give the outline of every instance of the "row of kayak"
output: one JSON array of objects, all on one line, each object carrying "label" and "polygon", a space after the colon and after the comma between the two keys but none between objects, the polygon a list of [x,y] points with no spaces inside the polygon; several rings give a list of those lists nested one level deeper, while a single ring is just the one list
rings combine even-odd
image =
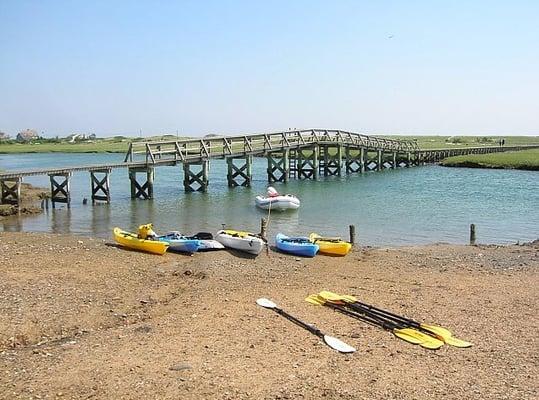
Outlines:
[{"label": "row of kayak", "polygon": [[[192,236],[185,236],[178,232],[171,232],[161,236],[154,234],[151,223],[139,227],[138,234],[127,232],[115,227],[113,232],[116,242],[128,248],[156,254],[164,254],[167,250],[188,253],[193,253],[199,251],[209,251],[227,248],[233,249],[256,255],[262,252],[266,243],[259,235],[248,232],[232,230],[219,230],[214,238],[211,233],[202,232]],[[280,233],[275,237],[275,245],[277,249],[283,252],[299,256],[312,257],[319,253],[337,256],[344,256],[351,250],[351,244],[338,238],[329,238],[313,233],[308,237],[290,237]]]}]

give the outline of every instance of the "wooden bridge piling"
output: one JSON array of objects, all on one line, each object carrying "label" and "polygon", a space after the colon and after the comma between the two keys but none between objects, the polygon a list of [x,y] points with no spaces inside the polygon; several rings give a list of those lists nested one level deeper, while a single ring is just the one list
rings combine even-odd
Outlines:
[{"label": "wooden bridge piling", "polygon": [[[325,176],[342,176],[342,164],[343,154],[342,150],[343,146],[337,143],[338,144],[327,144],[319,146],[320,153],[319,158],[319,174],[323,174]],[[348,152],[349,150],[348,146],[347,148]]]},{"label": "wooden bridge piling", "polygon": [[[153,167],[152,167],[130,167],[128,171],[129,179],[130,180],[131,196],[132,199],[143,199],[145,200],[153,198],[154,169]],[[146,176],[146,180],[141,184],[137,179],[137,174],[141,174]]]},{"label": "wooden bridge piling", "polygon": [[90,171],[91,187],[91,192],[92,205],[99,201],[110,203],[111,200],[110,195],[110,181],[109,176],[112,170],[109,167],[104,169],[96,169]]},{"label": "wooden bridge piling", "polygon": [[280,182],[287,183],[289,179],[290,170],[289,157],[290,149],[283,149],[283,150],[267,152],[267,156],[266,154],[268,164],[267,171],[268,181],[269,183]]},{"label": "wooden bridge piling", "polygon": [[21,191],[22,177],[15,177],[15,178],[3,180],[0,180],[1,193],[0,204],[13,204],[18,206],[16,207],[20,207],[21,199]]},{"label": "wooden bridge piling", "polygon": [[346,174],[356,173],[360,173],[364,172],[363,158],[364,148],[358,148],[347,146],[345,146],[345,168]]},{"label": "wooden bridge piling", "polygon": [[197,191],[202,192],[206,192],[208,188],[209,182],[209,160],[205,159],[201,159],[203,160],[192,162],[184,162],[183,164],[184,178],[183,182],[184,188],[186,192],[193,192]]},{"label": "wooden bridge piling", "polygon": [[362,174],[366,172],[366,168],[368,161],[368,150],[363,147],[361,147],[360,150],[360,158],[361,162],[360,167],[361,165],[360,172]]},{"label": "wooden bridge piling", "polygon": [[317,144],[307,147],[297,148],[297,172],[298,170],[297,178],[301,180],[304,179],[318,180],[319,164],[319,146]]},{"label": "wooden bridge piling", "polygon": [[[245,155],[247,156],[233,157],[226,157],[227,165],[227,177],[228,187],[238,187],[236,186],[250,187],[252,178],[252,155]],[[239,166],[234,163],[235,160],[242,162]]]},{"label": "wooden bridge piling", "polygon": [[376,163],[376,167],[375,167],[377,171],[382,171],[383,167],[383,151],[379,149],[378,151],[377,149]]},{"label": "wooden bridge piling", "polygon": [[[49,176],[51,187],[51,198],[52,208],[55,208],[55,203],[62,203],[66,204],[67,208],[70,208],[71,198],[70,187],[71,171],[66,173],[61,173],[49,174]],[[58,182],[57,179],[62,179]]]}]

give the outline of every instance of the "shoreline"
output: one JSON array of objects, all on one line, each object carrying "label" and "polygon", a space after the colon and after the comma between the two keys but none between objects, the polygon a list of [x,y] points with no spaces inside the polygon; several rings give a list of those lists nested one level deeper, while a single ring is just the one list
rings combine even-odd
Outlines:
[{"label": "shoreline", "polygon": [[487,169],[510,170],[535,171],[539,171],[539,166],[520,166],[516,167],[508,166],[493,165],[483,164],[480,162],[466,161],[461,162],[457,162],[449,164],[441,164],[442,166],[450,168],[468,168]]},{"label": "shoreline", "polygon": [[[318,256],[310,260],[272,252],[250,260],[228,252],[156,256],[124,250],[110,244],[110,240],[58,234],[0,232],[2,279],[0,305],[0,368],[8,372],[0,377],[0,386],[10,398],[53,397],[79,398],[90,395],[94,398],[226,398],[230,399],[287,398],[445,398],[466,399],[487,398],[532,399],[537,393],[536,340],[525,333],[539,329],[535,313],[539,305],[539,241],[519,246],[469,246],[438,244],[392,248],[360,248],[343,258]],[[442,348],[434,352],[403,342],[389,333],[305,302],[306,295],[325,289],[354,295],[367,302],[422,321],[448,326],[456,336],[475,343],[471,349]],[[269,297],[291,313],[358,348],[354,355],[341,355],[324,346],[316,337],[254,303],[257,297]]]},{"label": "shoreline", "polygon": [[20,206],[9,204],[0,204],[0,221],[4,220],[11,217],[34,215],[44,212],[39,203],[44,199],[50,198],[50,196],[45,188],[36,187],[31,184],[22,182],[21,185],[21,202]]}]

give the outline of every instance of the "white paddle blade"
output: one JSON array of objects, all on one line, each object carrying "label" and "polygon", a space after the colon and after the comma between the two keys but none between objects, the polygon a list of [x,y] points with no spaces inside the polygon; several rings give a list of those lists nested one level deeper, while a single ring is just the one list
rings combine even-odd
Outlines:
[{"label": "white paddle blade", "polygon": [[329,335],[324,335],[324,340],[327,345],[336,350],[342,353],[352,353],[356,351],[357,350],[353,347],[334,337],[328,336]]},{"label": "white paddle blade", "polygon": [[256,303],[260,306],[271,309],[277,308],[277,305],[273,302],[268,299],[264,298],[260,298],[256,300]]}]

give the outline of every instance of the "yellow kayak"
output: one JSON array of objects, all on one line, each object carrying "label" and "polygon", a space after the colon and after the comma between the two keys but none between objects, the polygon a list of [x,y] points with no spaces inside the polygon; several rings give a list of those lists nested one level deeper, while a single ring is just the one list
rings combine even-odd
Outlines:
[{"label": "yellow kayak", "polygon": [[124,231],[117,227],[115,227],[113,231],[114,237],[116,241],[123,246],[133,249],[161,255],[165,253],[169,245],[167,242],[158,241],[141,239],[135,234]]},{"label": "yellow kayak", "polygon": [[311,233],[309,236],[309,240],[315,244],[319,245],[319,253],[330,255],[344,256],[344,255],[348,254],[351,249],[352,245],[349,243],[344,241],[339,238],[331,238],[323,237],[315,233]]}]

